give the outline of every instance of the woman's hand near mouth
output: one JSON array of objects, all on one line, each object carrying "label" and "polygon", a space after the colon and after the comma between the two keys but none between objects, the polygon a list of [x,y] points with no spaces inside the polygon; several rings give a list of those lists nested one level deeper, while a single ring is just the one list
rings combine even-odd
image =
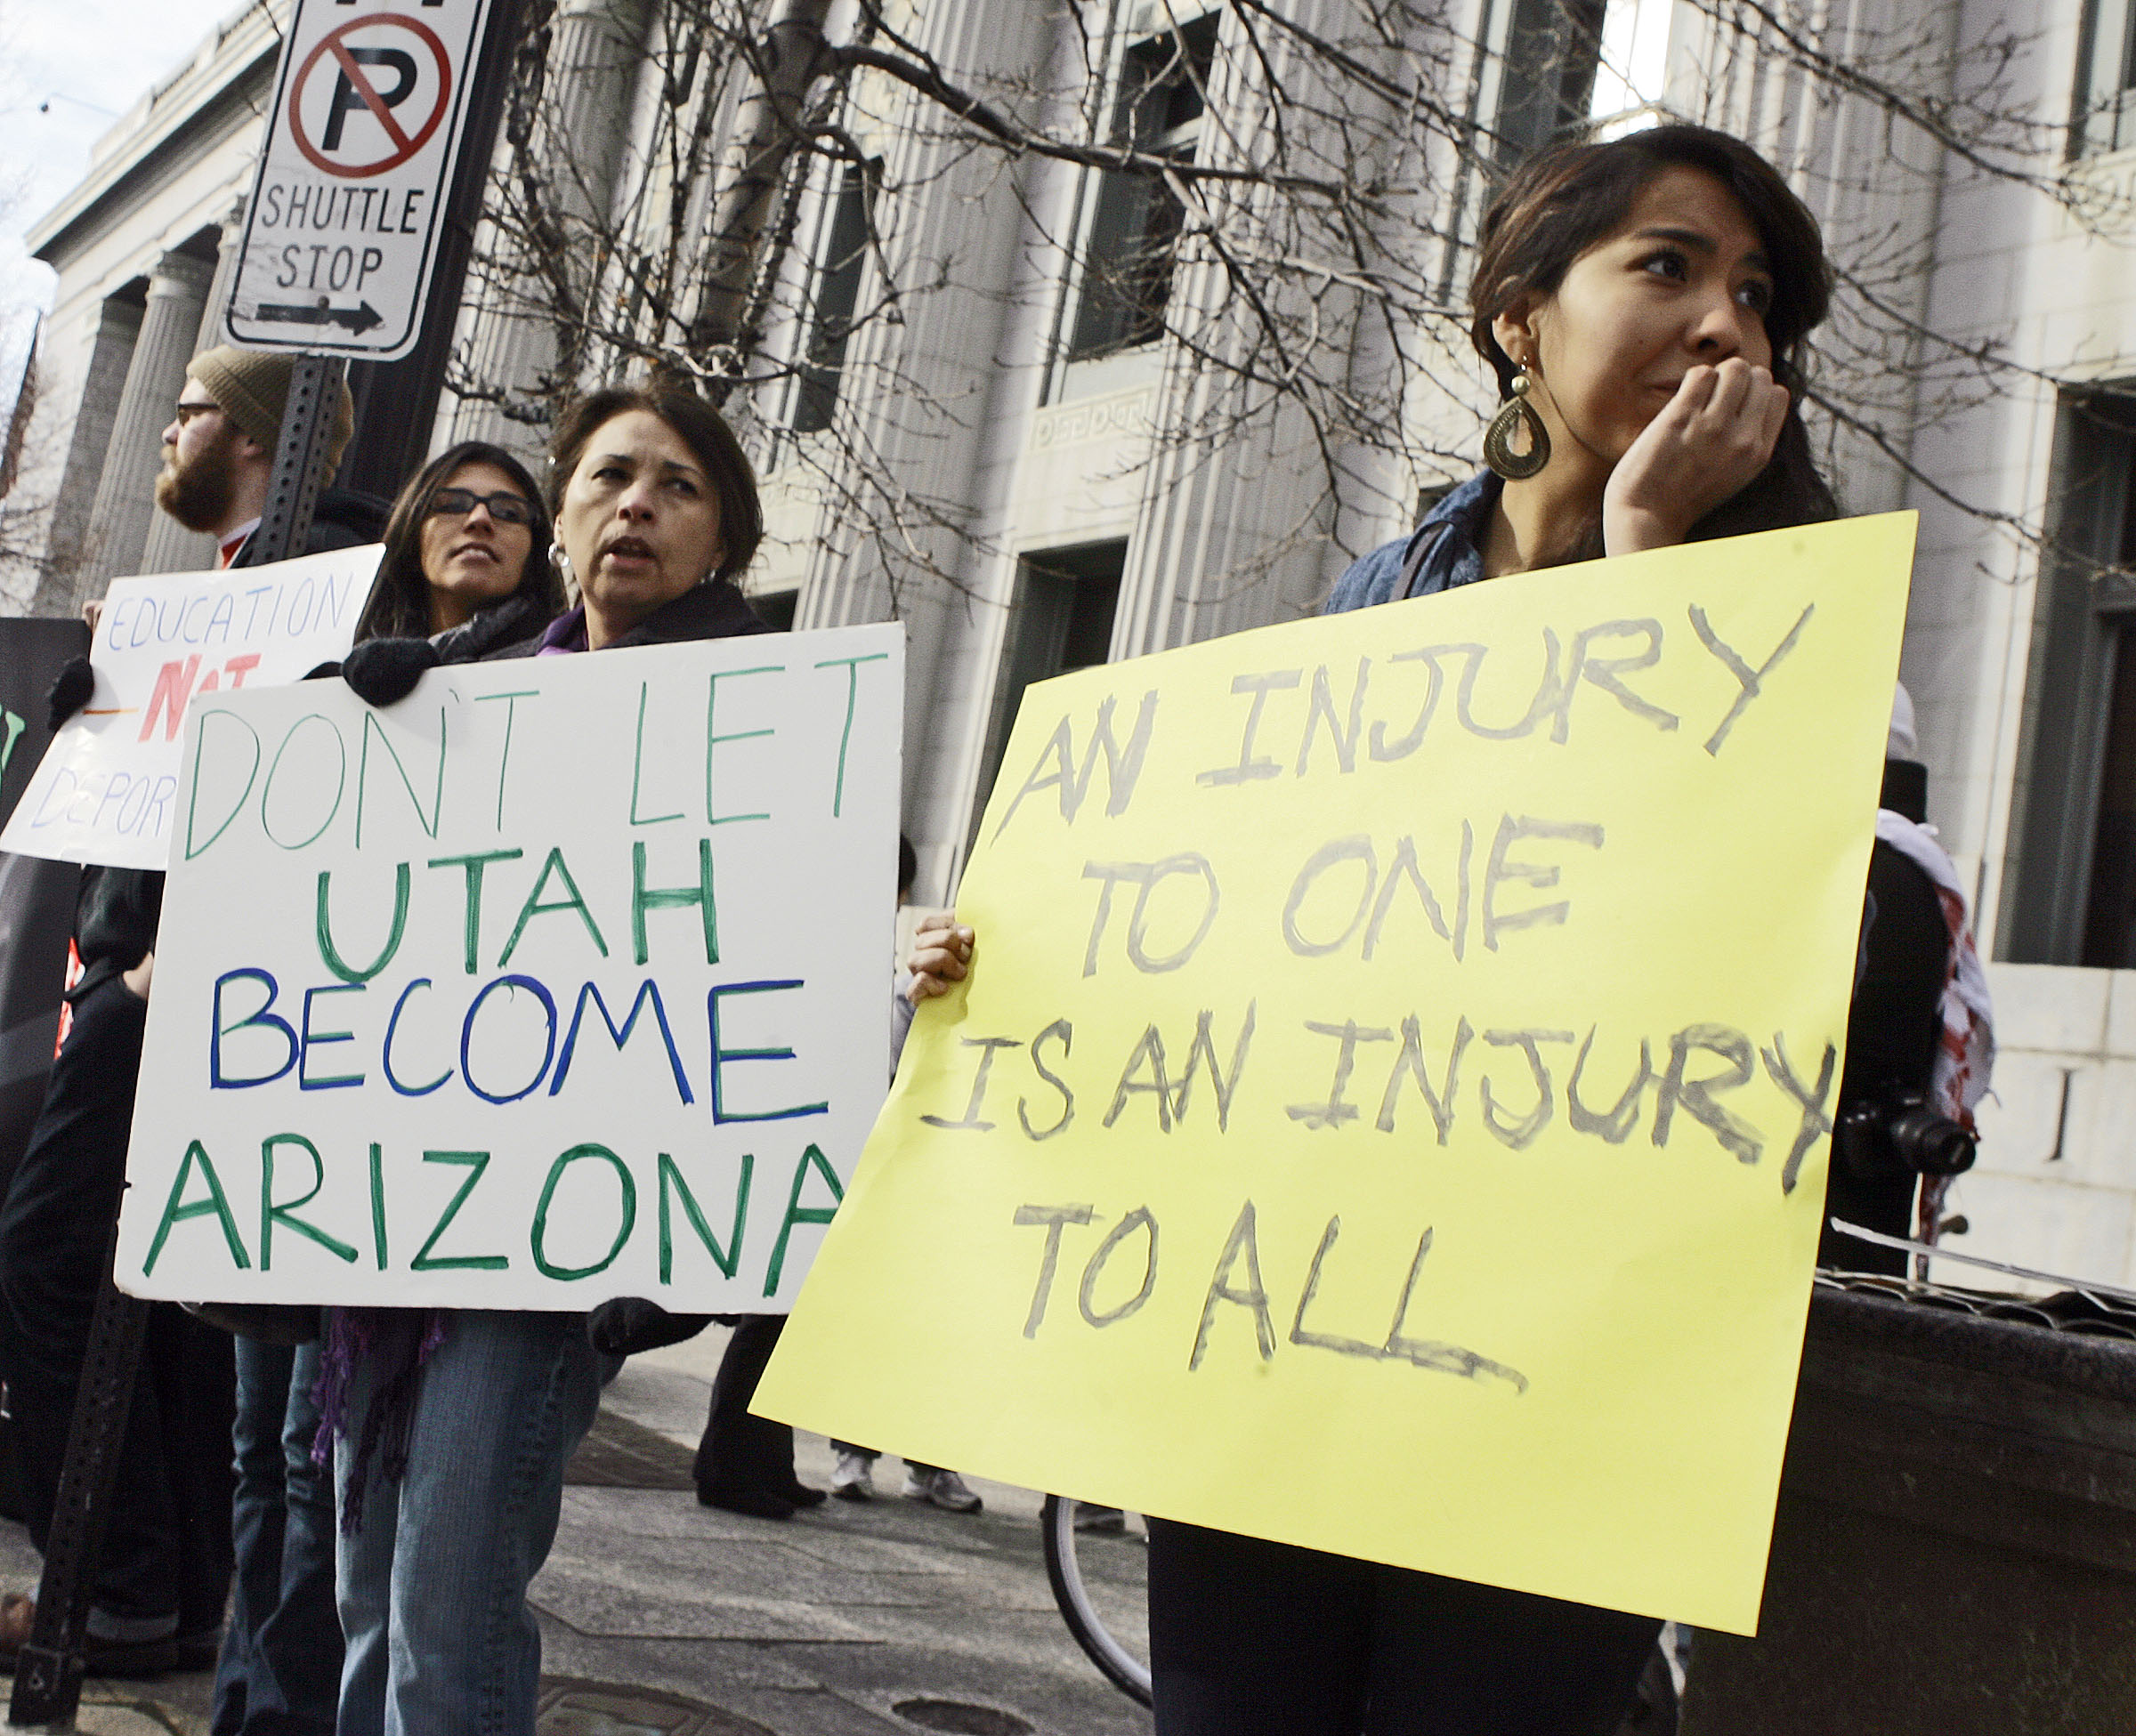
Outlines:
[{"label": "woman's hand near mouth", "polygon": [[1602,499],[1605,547],[1611,556],[1680,544],[1692,525],[1747,485],[1768,463],[1785,416],[1790,396],[1766,368],[1733,356],[1717,367],[1700,365],[1688,368],[1663,408],[1615,465]]}]

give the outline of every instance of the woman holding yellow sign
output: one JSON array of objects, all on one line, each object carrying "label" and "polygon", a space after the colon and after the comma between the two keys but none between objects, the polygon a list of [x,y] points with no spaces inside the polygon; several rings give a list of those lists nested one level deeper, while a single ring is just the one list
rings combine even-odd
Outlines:
[{"label": "woman holding yellow sign", "polygon": [[[1473,342],[1496,374],[1504,401],[1483,439],[1491,468],[1450,492],[1412,536],[1359,560],[1334,587],[1331,612],[1427,594],[1512,573],[1835,518],[1834,497],[1814,466],[1800,412],[1801,343],[1826,312],[1831,276],[1816,221],[1768,163],[1740,141],[1702,128],[1671,125],[1603,143],[1558,147],[1531,160],[1506,182],[1485,218],[1471,298]],[[1149,1608],[1155,1707],[1160,1736],[1608,1736],[1626,1713],[1661,1625],[1657,1620],[1156,1519],[1150,1522]],[[915,958],[915,997],[940,993],[967,972],[974,934],[945,916],[923,925]]]}]

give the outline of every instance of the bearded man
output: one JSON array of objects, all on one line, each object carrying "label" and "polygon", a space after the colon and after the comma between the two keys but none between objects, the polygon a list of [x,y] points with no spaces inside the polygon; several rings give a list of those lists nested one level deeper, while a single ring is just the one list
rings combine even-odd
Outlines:
[{"label": "bearded man", "polygon": [[[87,1625],[88,1673],[142,1678],[221,1661],[214,1731],[330,1732],[341,1643],[332,1591],[331,1488],[309,1462],[310,1376],[289,1348],[232,1341],[172,1304],[152,1304]],[[73,939],[82,973],[67,992],[71,1013],[32,1137],[0,1207],[0,1352],[20,1452],[27,1528],[41,1549],[48,1535],[97,1294],[109,1270],[110,1234],[121,1191],[163,887],[161,872],[93,866],[85,870]],[[219,568],[250,565],[294,363],[225,346],[194,357],[167,429],[156,501],[183,526],[217,538]],[[377,541],[386,503],[329,489],[320,497],[307,553]],[[35,1600],[19,1592],[0,1599],[0,1669],[12,1669],[34,1619]],[[49,700],[54,731],[90,698],[94,678],[85,658],[62,670]],[[239,1465],[235,1552],[242,1570],[229,1649],[220,1645],[232,1575],[232,1409]],[[329,475],[353,432],[348,393],[337,384],[327,458]],[[277,1670],[261,1633],[275,1617],[285,1667]],[[101,602],[85,609],[93,632]]]},{"label": "bearded man", "polygon": [[[246,549],[263,513],[293,363],[286,357],[256,354],[224,345],[193,358],[172,420],[163,432],[164,465],[155,485],[156,504],[186,529],[215,536],[219,545],[218,567],[250,565]],[[375,542],[382,530],[381,504],[371,497],[329,488],[320,493],[305,553]],[[352,415],[345,388],[338,388],[329,445],[328,475],[352,432]]]}]

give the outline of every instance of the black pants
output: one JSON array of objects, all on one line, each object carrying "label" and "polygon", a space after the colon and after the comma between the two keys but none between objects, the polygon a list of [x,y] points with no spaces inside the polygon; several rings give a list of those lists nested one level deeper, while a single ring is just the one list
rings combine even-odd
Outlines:
[{"label": "black pants", "polygon": [[1662,1624],[1655,1620],[1154,1519],[1150,1523],[1148,1603],[1158,1736],[1608,1736],[1626,1712]]},{"label": "black pants", "polygon": [[779,1341],[786,1319],[784,1315],[745,1316],[733,1331],[713,1385],[708,1421],[694,1462],[694,1480],[700,1494],[754,1492],[782,1495],[794,1485],[793,1433],[789,1425],[748,1414],[756,1388]]},{"label": "black pants", "polygon": [[[40,1549],[47,1540],[96,1298],[109,1267],[111,1231],[121,1194],[146,1007],[115,978],[77,1002],[73,1026],[53,1070],[36,1126],[0,1210],[0,1375],[7,1381],[20,1447],[28,1530]],[[127,1425],[93,1603],[93,1631],[112,1638],[154,1637],[174,1619],[179,1633],[207,1633],[220,1627],[231,1579],[231,1430],[235,1403],[232,1340],[166,1303],[152,1306]]]}]

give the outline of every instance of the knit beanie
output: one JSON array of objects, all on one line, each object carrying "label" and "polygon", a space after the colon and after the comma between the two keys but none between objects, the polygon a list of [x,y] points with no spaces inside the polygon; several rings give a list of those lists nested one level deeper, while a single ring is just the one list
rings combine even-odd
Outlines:
[{"label": "knit beanie", "polygon": [[[225,344],[195,356],[187,366],[187,375],[209,392],[223,413],[247,435],[271,454],[277,447],[295,361],[288,356],[255,352]],[[352,408],[344,382],[334,382],[332,420],[327,448],[326,474],[331,478],[353,432]]]}]

